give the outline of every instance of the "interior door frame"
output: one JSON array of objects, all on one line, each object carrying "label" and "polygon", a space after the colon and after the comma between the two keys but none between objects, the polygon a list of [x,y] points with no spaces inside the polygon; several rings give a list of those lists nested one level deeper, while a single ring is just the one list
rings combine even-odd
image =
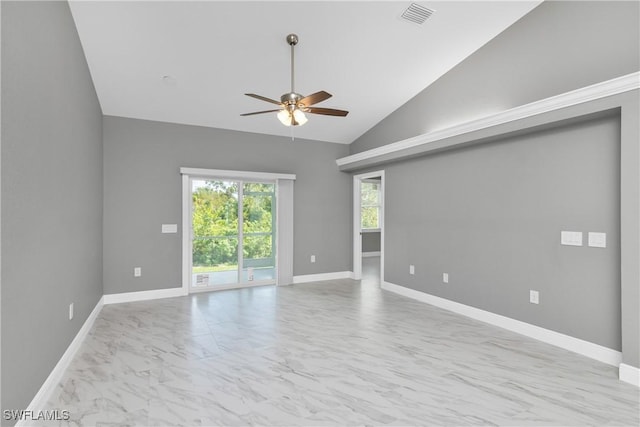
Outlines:
[{"label": "interior door frame", "polygon": [[362,280],[362,248],[361,225],[361,184],[363,180],[380,177],[381,181],[380,198],[380,216],[379,220],[380,230],[380,283],[384,283],[384,269],[385,215],[385,170],[381,170],[353,175],[353,272],[355,280]]}]

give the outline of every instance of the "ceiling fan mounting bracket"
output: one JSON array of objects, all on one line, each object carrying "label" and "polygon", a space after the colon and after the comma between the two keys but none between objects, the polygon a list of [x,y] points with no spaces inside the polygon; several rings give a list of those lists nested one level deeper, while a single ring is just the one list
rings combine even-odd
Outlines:
[{"label": "ceiling fan mounting bracket", "polygon": [[294,46],[298,44],[299,39],[297,35],[292,33],[292,34],[287,35],[286,40],[289,45]]}]

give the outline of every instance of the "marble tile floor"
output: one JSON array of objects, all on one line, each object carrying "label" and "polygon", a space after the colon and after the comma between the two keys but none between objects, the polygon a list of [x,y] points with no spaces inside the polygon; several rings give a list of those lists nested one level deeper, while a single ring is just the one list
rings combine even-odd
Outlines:
[{"label": "marble tile floor", "polygon": [[604,425],[639,426],[640,389],[617,380],[617,368],[431,306],[380,290],[369,264],[363,281],[339,280],[282,287],[265,287],[217,292],[177,298],[105,306],[90,333],[48,403],[48,409],[69,410],[70,421],[38,424],[81,426],[233,426],[456,425],[563,426]]}]

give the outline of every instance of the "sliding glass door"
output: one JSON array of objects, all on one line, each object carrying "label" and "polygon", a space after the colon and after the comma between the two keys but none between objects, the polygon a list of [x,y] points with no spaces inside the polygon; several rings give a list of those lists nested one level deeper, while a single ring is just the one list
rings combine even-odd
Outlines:
[{"label": "sliding glass door", "polygon": [[191,287],[193,291],[275,283],[276,271],[275,246],[275,184],[266,182],[247,182],[236,180],[191,178],[192,209],[191,222],[192,238]]},{"label": "sliding glass door", "polygon": [[242,200],[241,243],[242,268],[240,280],[245,283],[253,281],[274,281],[276,269],[275,248],[275,185],[268,183],[243,183]]}]

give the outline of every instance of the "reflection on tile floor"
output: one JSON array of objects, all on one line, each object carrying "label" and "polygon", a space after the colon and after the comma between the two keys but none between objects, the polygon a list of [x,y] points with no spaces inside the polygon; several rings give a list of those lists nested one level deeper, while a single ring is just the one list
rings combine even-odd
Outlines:
[{"label": "reflection on tile floor", "polygon": [[[192,274],[192,284],[195,288],[210,287],[213,291],[217,287],[228,285],[233,285],[238,284],[239,280],[238,276],[237,265],[235,270],[208,272],[204,272]],[[260,282],[275,283],[276,272],[274,267],[268,268],[254,268],[252,271],[253,275],[253,279],[249,280],[248,274],[249,274],[248,270],[243,269],[241,279],[242,283]]]},{"label": "reflection on tile floor", "polygon": [[105,306],[90,333],[49,402],[48,409],[69,409],[71,420],[61,425],[85,426],[96,425],[227,425],[231,426],[260,425],[614,425],[638,426],[639,422],[639,388],[617,381],[617,369],[525,337],[380,290],[375,278],[366,271],[364,281],[340,280],[278,288],[266,287],[217,292],[186,297]]}]

